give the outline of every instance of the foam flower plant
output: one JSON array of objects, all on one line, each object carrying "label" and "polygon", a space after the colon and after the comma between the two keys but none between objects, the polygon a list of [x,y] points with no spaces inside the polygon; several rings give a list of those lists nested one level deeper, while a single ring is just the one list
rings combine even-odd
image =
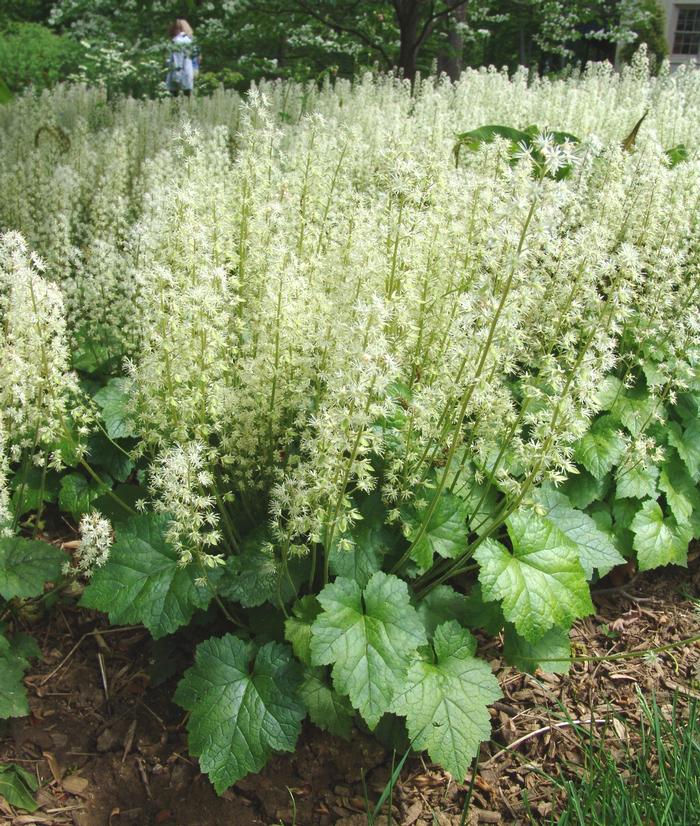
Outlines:
[{"label": "foam flower plant", "polygon": [[[34,599],[63,566],[27,533],[58,511],[84,528],[82,552],[92,572],[81,602],[120,623],[142,623],[156,639],[211,617],[226,626],[200,644],[175,696],[188,715],[190,748],[220,792],[277,752],[293,750],[304,717],[344,737],[356,726],[380,733],[395,729],[461,780],[489,731],[488,707],[500,693],[472,630],[503,635],[503,658],[522,670],[567,670],[570,625],[593,610],[589,585],[628,560],[643,570],[685,562],[688,541],[700,534],[698,225],[700,75],[682,71],[650,78],[641,59],[619,76],[596,64],[569,80],[510,78],[496,71],[469,72],[455,85],[371,77],[319,89],[265,82],[243,98],[223,92],[188,104],[124,101],[106,109],[98,93],[68,89],[11,104],[13,118],[0,111],[3,199],[0,218],[27,236],[10,235],[3,248],[2,308],[8,357],[2,365],[3,512],[10,520],[0,552],[0,592],[5,600]],[[15,689],[25,666],[8,633],[4,650]],[[18,514],[14,503],[19,487],[33,495],[36,508]],[[23,140],[38,111],[55,126]],[[79,391],[90,397],[88,417],[71,401]],[[682,140],[687,151],[668,154]]]}]

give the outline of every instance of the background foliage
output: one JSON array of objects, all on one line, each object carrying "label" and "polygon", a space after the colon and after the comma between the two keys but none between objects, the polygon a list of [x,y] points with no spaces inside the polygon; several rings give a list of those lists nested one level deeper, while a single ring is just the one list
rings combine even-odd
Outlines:
[{"label": "background foliage", "polygon": [[129,1],[116,5],[110,0],[60,0],[52,2],[4,0],[0,5],[0,75],[15,93],[32,83],[38,90],[65,78],[104,84],[110,92],[124,92],[139,96],[162,92],[163,68],[167,50],[167,28],[174,18],[184,16],[193,24],[204,56],[199,90],[207,91],[222,85],[245,90],[253,80],[276,76],[304,81],[329,76],[348,77],[375,66],[385,71],[397,67],[408,77],[438,69],[455,78],[463,66],[491,63],[514,70],[519,64],[542,70],[558,70],[590,60],[626,57],[644,41],[656,60],[665,54],[662,13],[656,0],[537,1],[531,0],[472,0],[356,2],[345,0],[211,0],[205,3],[176,0]]}]

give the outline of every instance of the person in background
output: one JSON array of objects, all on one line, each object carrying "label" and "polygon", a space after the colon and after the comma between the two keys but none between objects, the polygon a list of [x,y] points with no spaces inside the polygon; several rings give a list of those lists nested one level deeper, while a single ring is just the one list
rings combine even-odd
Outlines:
[{"label": "person in background", "polygon": [[183,19],[178,19],[168,28],[172,43],[171,51],[168,60],[168,73],[166,79],[166,86],[172,96],[177,96],[181,93],[189,97],[193,91],[195,78],[199,70],[200,58],[200,53],[194,41],[194,33],[188,22]]}]

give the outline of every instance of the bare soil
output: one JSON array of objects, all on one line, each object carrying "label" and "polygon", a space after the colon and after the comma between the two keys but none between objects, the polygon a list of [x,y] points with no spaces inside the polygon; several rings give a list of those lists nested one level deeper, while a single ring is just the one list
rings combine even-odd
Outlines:
[{"label": "bare soil", "polygon": [[[365,797],[376,802],[391,772],[392,754],[372,737],[356,730],[350,743],[328,735],[307,723],[295,754],[276,756],[260,775],[246,777],[219,798],[186,751],[186,715],[170,701],[178,678],[191,656],[194,640],[183,638],[154,650],[147,633],[141,628],[109,628],[104,619],[66,604],[23,622],[39,642],[44,656],[26,679],[32,714],[0,728],[0,762],[14,762],[37,774],[40,808],[32,815],[11,809],[0,797],[0,826],[51,824],[58,826],[315,826],[365,826]],[[568,676],[520,673],[502,664],[500,641],[483,639],[479,650],[497,671],[505,698],[493,706],[493,740],[483,746],[466,824],[529,824],[524,800],[527,795],[535,822],[543,822],[562,805],[555,788],[536,771],[576,773],[582,762],[579,741],[570,724],[575,719],[603,734],[614,754],[623,755],[623,743],[634,749],[634,723],[640,714],[636,691],[656,696],[663,709],[677,693],[682,704],[700,698],[700,645],[690,643],[656,655],[629,659],[576,662]],[[650,649],[699,634],[700,550],[693,551],[689,570],[674,569],[646,575],[595,597],[597,614],[577,624],[572,634],[575,653],[587,657]],[[452,778],[422,757],[409,759],[393,796],[393,822],[402,826],[459,826],[470,778]],[[173,673],[164,683],[154,684],[166,669]]]}]

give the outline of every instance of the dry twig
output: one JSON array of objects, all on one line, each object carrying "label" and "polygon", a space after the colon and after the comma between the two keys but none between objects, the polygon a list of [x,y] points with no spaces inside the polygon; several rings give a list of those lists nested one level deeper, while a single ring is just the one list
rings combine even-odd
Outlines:
[{"label": "dry twig", "polygon": [[587,720],[577,719],[568,721],[564,721],[544,726],[525,735],[517,739],[491,757],[484,763],[480,767],[481,769],[485,768],[494,762],[503,755],[508,752],[512,751],[520,745],[528,740],[553,730],[565,728],[577,725],[586,725],[601,724],[609,722],[608,718],[593,718]]}]

